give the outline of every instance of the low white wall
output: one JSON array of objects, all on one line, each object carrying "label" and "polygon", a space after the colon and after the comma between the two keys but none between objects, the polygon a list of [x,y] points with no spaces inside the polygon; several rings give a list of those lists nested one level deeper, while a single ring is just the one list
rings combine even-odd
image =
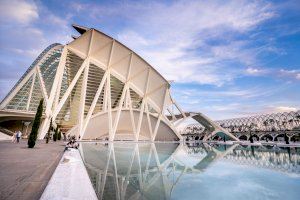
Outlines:
[{"label": "low white wall", "polygon": [[63,156],[57,167],[41,197],[40,200],[59,200],[63,199],[82,200],[86,199],[87,200],[97,200],[97,197],[83,162],[80,155],[79,151],[71,149],[70,151],[66,151]]}]

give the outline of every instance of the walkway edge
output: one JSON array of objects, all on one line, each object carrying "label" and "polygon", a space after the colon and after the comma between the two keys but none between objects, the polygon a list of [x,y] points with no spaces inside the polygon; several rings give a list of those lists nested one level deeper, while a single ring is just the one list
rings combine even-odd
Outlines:
[{"label": "walkway edge", "polygon": [[78,150],[71,149],[71,150],[65,152],[49,182],[42,195],[40,200],[59,200],[64,199],[85,200],[83,199],[90,200],[97,200],[97,196],[90,180],[82,159]]}]

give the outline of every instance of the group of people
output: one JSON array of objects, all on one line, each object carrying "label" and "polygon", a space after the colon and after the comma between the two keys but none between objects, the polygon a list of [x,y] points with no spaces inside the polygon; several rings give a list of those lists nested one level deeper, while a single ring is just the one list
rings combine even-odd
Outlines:
[{"label": "group of people", "polygon": [[76,141],[76,137],[74,136],[69,136],[68,140],[69,140],[67,144],[66,143],[65,151],[69,149],[69,148],[73,148],[78,149],[79,145],[80,144]]},{"label": "group of people", "polygon": [[[78,149],[79,145],[80,144],[76,141],[76,137],[74,136],[68,136],[68,141],[66,145],[65,150],[68,150],[68,148],[74,148]],[[17,131],[15,131],[12,137],[12,142],[15,143],[15,142],[19,143],[22,136],[22,132],[19,130]],[[65,133],[63,133],[64,139],[64,141],[66,141],[66,137]]]},{"label": "group of people", "polygon": [[22,133],[19,129],[18,131],[15,131],[12,137],[12,142],[15,143],[15,142],[19,143],[22,135]]}]

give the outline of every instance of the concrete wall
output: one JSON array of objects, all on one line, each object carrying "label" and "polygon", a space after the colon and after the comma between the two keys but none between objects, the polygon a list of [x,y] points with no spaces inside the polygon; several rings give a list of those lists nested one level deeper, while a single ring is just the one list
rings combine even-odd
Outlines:
[{"label": "concrete wall", "polygon": [[[90,121],[88,125],[84,134],[83,139],[109,138],[108,137],[109,130],[108,125],[108,117],[107,113],[100,113],[102,114],[95,115]],[[127,110],[121,112],[120,118],[116,133],[115,140],[134,140],[134,137],[130,115],[130,112]],[[161,120],[157,133],[156,140],[167,141],[173,141],[179,139],[170,127]],[[139,140],[150,140],[151,136],[146,113],[144,113],[141,128]],[[152,128],[152,131],[154,131],[157,120],[158,119],[150,114],[150,120]],[[134,114],[135,126],[137,127],[139,115],[139,111],[134,111],[133,114]],[[75,128],[71,130],[69,134],[75,135],[77,128],[76,126]],[[113,111],[112,114],[113,122],[116,115],[116,111]]]}]

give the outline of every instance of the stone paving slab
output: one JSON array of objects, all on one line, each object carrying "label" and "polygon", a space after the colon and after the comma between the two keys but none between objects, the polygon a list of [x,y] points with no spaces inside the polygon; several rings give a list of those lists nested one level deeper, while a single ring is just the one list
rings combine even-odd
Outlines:
[{"label": "stone paving slab", "polygon": [[3,140],[11,140],[12,136],[10,136],[1,132],[0,133],[0,141]]},{"label": "stone paving slab", "polygon": [[0,199],[11,200],[19,199],[30,200],[36,200],[40,198],[52,175],[63,154],[64,146],[63,141],[51,142],[45,145],[45,141],[38,141],[34,149],[27,148],[27,140],[23,140],[19,143],[12,143],[9,141],[0,141]]}]

